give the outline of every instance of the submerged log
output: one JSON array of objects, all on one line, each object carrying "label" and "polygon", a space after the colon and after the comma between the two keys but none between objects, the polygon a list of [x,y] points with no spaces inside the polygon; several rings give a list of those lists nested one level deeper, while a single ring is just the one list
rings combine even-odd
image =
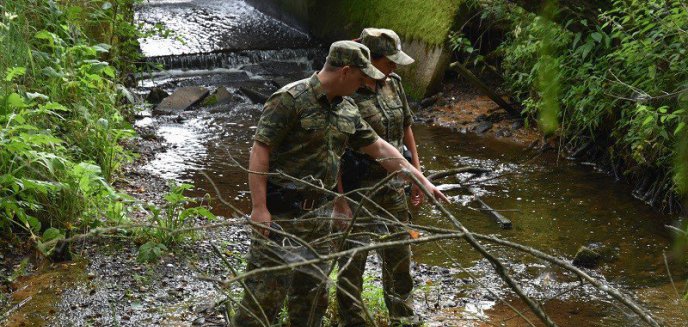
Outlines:
[{"label": "submerged log", "polygon": [[497,211],[488,205],[477,195],[471,190],[469,190],[474,196],[476,201],[480,204],[482,208],[484,213],[491,217],[500,225],[502,229],[512,229],[512,221],[507,218]]}]

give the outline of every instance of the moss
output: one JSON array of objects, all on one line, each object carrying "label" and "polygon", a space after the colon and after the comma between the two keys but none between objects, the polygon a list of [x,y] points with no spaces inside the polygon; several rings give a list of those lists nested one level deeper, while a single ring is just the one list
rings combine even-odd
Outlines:
[{"label": "moss", "polygon": [[402,3],[395,0],[309,0],[309,6],[310,18],[317,35],[328,40],[334,36],[341,38],[351,38],[356,37],[362,28],[371,26],[389,28],[394,30],[402,37],[408,40],[421,40],[430,45],[440,45],[444,43],[450,30],[453,26],[456,15],[463,0],[407,0]]}]

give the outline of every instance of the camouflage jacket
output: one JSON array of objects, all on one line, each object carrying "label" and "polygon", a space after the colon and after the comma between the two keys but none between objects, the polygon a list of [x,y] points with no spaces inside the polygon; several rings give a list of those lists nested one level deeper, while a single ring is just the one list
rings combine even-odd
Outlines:
[{"label": "camouflage jacket", "polygon": [[401,79],[397,74],[392,74],[386,80],[378,82],[378,87],[376,91],[371,90],[367,88],[361,88],[352,97],[356,103],[362,117],[374,130],[378,135],[402,152],[403,148],[403,140],[405,128],[411,125],[413,121],[412,114],[407,101],[405,93],[401,84]]},{"label": "camouflage jacket", "polygon": [[[289,84],[274,93],[266,102],[253,140],[269,145],[271,149],[269,166],[271,172],[280,171],[295,177],[320,182],[326,188],[335,189],[341,156],[347,146],[355,149],[372,144],[379,137],[362,118],[353,100],[348,97],[341,97],[329,102],[316,74],[312,77]],[[284,186],[288,181],[270,176],[270,182]]]}]

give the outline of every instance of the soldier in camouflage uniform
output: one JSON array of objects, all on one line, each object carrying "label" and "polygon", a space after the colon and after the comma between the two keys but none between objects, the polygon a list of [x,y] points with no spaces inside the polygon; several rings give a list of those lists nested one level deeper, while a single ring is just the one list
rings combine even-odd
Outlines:
[{"label": "soldier in camouflage uniform", "polygon": [[[272,95],[266,103],[257,128],[249,161],[249,181],[252,203],[251,221],[255,224],[249,253],[247,271],[311,259],[329,252],[329,242],[318,242],[329,235],[331,226],[329,212],[317,209],[327,204],[328,200],[321,192],[273,174],[268,177],[265,173],[282,172],[332,190],[336,185],[341,155],[347,145],[359,149],[375,158],[402,158],[396,149],[378,137],[372,129],[362,120],[352,99],[345,96],[353,94],[366,78],[380,79],[385,76],[371,65],[369,50],[364,45],[349,41],[340,41],[332,44],[323,70],[306,79],[289,84]],[[247,289],[232,322],[234,326],[273,326],[275,319],[287,296],[289,318],[291,326],[319,326],[327,306],[326,288],[328,263],[324,262],[291,270],[276,271],[248,276],[244,281]],[[446,201],[446,197],[438,190],[418,171],[402,160],[386,160],[385,168],[391,171],[406,168],[423,181],[435,196]],[[285,232],[295,236],[292,240],[301,240],[311,243],[307,247],[289,239],[279,240],[277,232],[259,226],[277,227],[276,222]],[[272,197],[269,186],[280,191],[282,198]]]},{"label": "soldier in camouflage uniform", "polygon": [[[385,79],[369,82],[352,96],[358,106],[361,116],[375,131],[381,137],[402,153],[404,144],[412,154],[412,163],[417,169],[421,169],[411,128],[412,116],[401,81],[400,77],[393,72],[397,65],[409,65],[415,61],[402,51],[400,39],[394,31],[386,29],[368,28],[363,31],[358,41],[370,48],[374,66],[386,75]],[[378,252],[382,262],[382,272],[384,299],[394,326],[407,326],[420,325],[418,317],[414,316],[412,305],[413,280],[410,271],[411,250],[409,245],[384,248]],[[368,252],[364,251],[353,256],[340,258],[339,263],[340,267],[337,296],[339,308],[340,326],[365,326],[365,316],[360,302],[364,271]],[[393,217],[372,205],[365,205],[373,214],[407,223],[409,219],[406,197],[402,183],[393,183],[388,185],[372,197],[373,201],[390,213]],[[369,237],[359,232],[378,232],[401,235],[398,239],[408,239],[409,235],[403,227],[393,224],[374,222],[355,226],[353,236],[346,244],[345,250],[370,242]],[[387,176],[387,171],[379,164],[365,156],[354,155],[354,157],[367,162],[367,171],[362,174],[358,187],[371,187]],[[417,186],[413,185],[411,196],[413,205],[419,205],[424,197]],[[345,159],[343,166],[350,165]],[[350,209],[344,208],[347,213]]]}]

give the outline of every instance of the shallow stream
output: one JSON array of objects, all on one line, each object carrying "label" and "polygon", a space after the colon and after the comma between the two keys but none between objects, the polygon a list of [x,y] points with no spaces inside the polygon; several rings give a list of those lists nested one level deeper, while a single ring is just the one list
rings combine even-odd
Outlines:
[{"label": "shallow stream", "polygon": [[[671,325],[688,325],[688,309],[675,301],[677,297],[668,274],[669,268],[679,293],[683,290],[688,273],[688,264],[672,257],[672,233],[664,226],[676,223],[677,218],[659,214],[631,196],[631,190],[591,164],[559,159],[552,153],[540,155],[508,142],[458,132],[447,128],[418,124],[414,128],[423,166],[429,172],[462,166],[474,166],[492,170],[483,183],[472,185],[471,190],[513,222],[513,230],[503,230],[474,203],[474,196],[464,190],[447,191],[452,197],[451,211],[470,230],[530,246],[561,258],[572,259],[580,246],[588,246],[603,253],[603,263],[590,274],[637,296]],[[158,154],[145,168],[165,178],[194,182],[197,187],[195,196],[215,195],[212,185],[200,172],[207,172],[225,199],[248,211],[249,201],[246,173],[231,162],[247,165],[248,151],[261,106],[247,99],[238,89],[251,84],[269,92],[290,81],[308,76],[320,66],[325,52],[317,43],[304,34],[263,16],[241,1],[225,1],[222,7],[195,1],[156,2],[140,11],[140,20],[147,22],[153,18],[164,22],[190,40],[185,47],[169,40],[151,39],[142,43],[143,51],[168,68],[151,79],[143,79],[139,90],[143,95],[153,86],[160,86],[171,92],[178,86],[200,85],[213,89],[222,86],[238,95],[238,101],[227,105],[199,108],[173,117],[145,117],[136,122],[140,126],[150,126],[169,146],[166,152]],[[562,326],[583,325],[626,326],[637,324],[638,320],[589,287],[578,287],[575,278],[559,269],[521,253],[488,245],[501,258],[510,262],[509,267],[528,293],[547,303],[546,307]],[[513,315],[495,299],[496,294],[519,303],[483,259],[464,242],[448,241],[414,247],[416,262],[446,268],[459,279],[468,279],[470,271],[483,285],[470,283],[446,301],[447,319],[444,323],[452,325],[452,312],[473,313],[477,319],[490,317],[494,323]],[[414,212],[414,223],[452,228],[452,224],[435,209],[425,206]],[[473,183],[481,179],[465,182],[469,175],[442,180],[449,189],[453,183]],[[220,205],[215,208],[216,214],[229,215],[230,211]],[[219,23],[252,16],[247,23]],[[262,33],[272,26],[280,26],[280,33]],[[248,33],[246,29],[256,28],[257,21],[261,30]],[[185,17],[187,23],[181,24],[178,17]],[[519,325],[512,318],[507,324]],[[242,32],[234,33],[236,25]]]}]

